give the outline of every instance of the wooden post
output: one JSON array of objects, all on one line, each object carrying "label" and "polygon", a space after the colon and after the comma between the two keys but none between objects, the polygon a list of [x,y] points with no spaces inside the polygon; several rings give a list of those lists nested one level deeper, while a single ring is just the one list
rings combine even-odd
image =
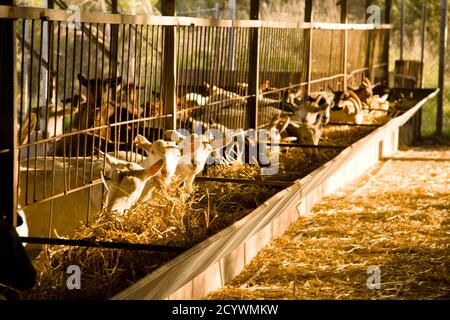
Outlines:
[{"label": "wooden post", "polygon": [[436,120],[436,132],[437,136],[441,137],[443,133],[443,110],[444,98],[445,76],[446,58],[447,30],[447,20],[448,0],[441,0],[440,40],[439,57],[439,85],[438,102]]},{"label": "wooden post", "polygon": [[[367,30],[368,38],[368,40],[366,52],[366,58],[365,65],[368,69],[366,74],[365,75],[369,78],[372,83],[374,83],[374,79],[373,64],[374,54],[376,35],[377,30]],[[368,8],[372,5],[372,0],[366,0],[365,3],[366,10],[365,23],[369,23],[368,22],[370,15],[367,9]]]},{"label": "wooden post", "polygon": [[[311,67],[312,59],[312,28],[305,30],[305,50],[307,50],[307,65],[306,63],[307,71],[306,69],[307,77],[307,90],[305,96],[305,97],[310,94],[311,88],[311,81],[312,65]],[[312,22],[312,16],[313,0],[306,0],[305,3],[305,11],[304,22]]]},{"label": "wooden post", "polygon": [[[383,62],[384,63],[386,63],[385,68],[385,76],[384,81],[382,84],[387,87],[389,87],[389,56],[390,34],[390,30],[386,30],[386,35],[384,41]],[[385,5],[385,22],[386,24],[390,24],[390,17],[392,4],[392,0],[386,0]]]},{"label": "wooden post", "polygon": [[[176,97],[176,65],[177,61],[176,46],[176,26],[164,26],[163,33],[164,31],[163,56],[163,70],[161,94],[164,107],[164,115],[172,115],[165,118],[165,129],[176,129],[176,114],[177,110]],[[166,0],[162,2],[162,16],[175,16],[175,0]]]},{"label": "wooden post", "polygon": [[428,3],[424,3],[422,9],[422,21],[421,40],[421,56],[420,60],[421,64],[421,71],[420,86],[422,89],[423,85],[423,75],[424,57],[425,47],[426,27],[427,13],[428,7]]},{"label": "wooden post", "polygon": [[[111,24],[111,45],[110,49],[111,55],[110,57],[111,61],[111,66],[110,75],[111,79],[116,79],[117,75],[118,57],[118,53],[119,25],[115,24]],[[117,15],[118,11],[118,0],[112,0],[112,13]],[[115,104],[117,99],[116,94],[117,96],[117,90],[112,90],[112,95],[111,99]]]},{"label": "wooden post", "polygon": [[348,12],[347,0],[341,0],[340,3],[341,7],[340,16],[340,22],[343,23],[347,23],[347,10]]},{"label": "wooden post", "polygon": [[[16,49],[15,36],[16,32],[15,25],[15,20],[9,19],[0,19],[0,82],[1,84],[0,97],[1,104],[0,109],[1,114],[0,119],[0,175],[2,180],[0,184],[0,216],[6,215],[6,222],[11,224],[16,225],[17,192],[17,163],[18,159],[17,150],[17,119],[16,96],[17,83],[16,82]],[[6,5],[13,6],[14,0],[0,0],[0,5]]]},{"label": "wooden post", "polygon": [[[248,85],[249,83],[248,91],[251,96],[248,100],[248,123],[249,129],[258,129],[258,105],[259,83],[259,28],[253,28],[250,30],[249,41],[249,64]],[[251,0],[250,11],[250,20],[259,20],[259,0]]]},{"label": "wooden post", "polygon": [[[344,76],[343,81],[343,86],[341,90],[345,91],[347,87],[347,77],[348,69],[347,71],[348,53],[348,30],[344,30],[343,57],[343,72]],[[341,3],[341,11],[340,22],[345,24],[348,22],[347,11],[348,6],[347,5],[347,0],[341,0],[340,5]]]},{"label": "wooden post", "polygon": [[403,60],[403,49],[404,31],[404,13],[405,9],[404,0],[400,0],[400,60]]}]

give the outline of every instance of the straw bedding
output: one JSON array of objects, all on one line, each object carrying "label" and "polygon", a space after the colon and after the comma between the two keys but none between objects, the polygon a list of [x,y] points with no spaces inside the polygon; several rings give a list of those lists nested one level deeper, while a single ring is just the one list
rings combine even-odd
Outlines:
[{"label": "straw bedding", "polygon": [[[366,177],[365,185],[354,185],[322,200],[313,210],[313,215],[300,217],[283,236],[275,240],[265,249],[260,252],[245,270],[223,289],[210,294],[207,299],[450,299],[450,149],[442,150],[426,150],[420,149],[399,154],[403,160],[390,162],[375,177]],[[367,289],[368,276],[367,270],[370,265],[379,266],[381,273],[381,289]]]},{"label": "straw bedding", "polygon": [[[232,224],[252,211],[282,188],[245,184],[202,182],[197,182],[195,194],[187,194],[178,189],[166,192],[159,191],[153,203],[138,206],[122,217],[102,213],[91,226],[78,228],[71,239],[93,239],[105,241],[119,241],[137,243],[160,244],[190,247]],[[20,294],[21,299],[102,299],[107,298],[122,290],[174,257],[173,253],[157,253],[141,251],[60,246],[44,246],[44,250],[35,258],[34,263],[38,271],[38,285],[31,290]],[[300,148],[292,148],[280,156],[280,169],[278,175],[267,177],[272,180],[293,180],[303,177],[338,154],[340,150],[319,150],[318,155],[314,160]],[[341,126],[324,129],[323,144],[349,145],[375,129]],[[259,167],[254,165],[236,164],[210,167],[207,176],[232,178],[259,179]],[[74,264],[79,265],[81,269],[82,290],[68,290],[66,286],[67,267]]]}]

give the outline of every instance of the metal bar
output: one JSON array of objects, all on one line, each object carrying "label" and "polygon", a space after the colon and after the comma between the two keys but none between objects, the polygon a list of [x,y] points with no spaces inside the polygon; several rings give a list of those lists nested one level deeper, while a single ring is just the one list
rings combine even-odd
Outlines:
[{"label": "metal bar", "polygon": [[[165,125],[165,129],[176,129],[176,114],[177,110],[176,95],[177,58],[176,37],[176,27],[169,26],[165,26],[164,29],[163,60],[163,69],[164,71],[162,93],[162,100],[164,107],[164,114],[167,115],[171,114],[172,115],[171,119],[166,118]],[[162,14],[165,16],[175,16],[175,0],[167,0],[162,2]]]},{"label": "metal bar", "polygon": [[380,127],[383,125],[379,124],[365,124],[347,123],[341,123],[329,122],[328,125],[345,126],[354,126],[371,127]]},{"label": "metal bar", "polygon": [[[0,93],[0,100],[2,103],[2,114],[0,118],[0,167],[2,179],[0,186],[0,194],[1,198],[0,205],[0,219],[4,214],[6,217],[6,222],[15,226],[16,222],[17,194],[16,190],[17,182],[18,156],[16,151],[17,145],[17,138],[16,129],[17,125],[16,98],[16,55],[16,22],[13,20],[0,19],[0,82],[2,86]],[[1,0],[0,4],[13,5],[14,1],[10,0]]]},{"label": "metal bar", "polygon": [[441,0],[441,9],[440,32],[440,36],[439,59],[439,79],[438,84],[440,90],[438,94],[438,102],[436,118],[436,132],[437,136],[441,137],[443,133],[443,114],[444,100],[445,78],[446,58],[447,36],[447,18],[448,4],[448,0]]},{"label": "metal bar", "polygon": [[216,182],[227,183],[248,184],[253,184],[271,186],[282,187],[286,187],[290,186],[295,182],[286,181],[264,180],[241,179],[224,178],[218,177],[207,177],[199,176],[194,179],[197,181],[207,181]]},{"label": "metal bar", "polygon": [[[40,57],[39,52],[35,51],[37,50],[32,50],[31,52],[31,47],[32,47],[29,42],[24,39],[20,33],[21,32],[17,32],[16,34],[19,41],[26,49],[30,51],[35,58],[39,59]],[[42,62],[42,66],[48,70],[48,62],[43,57]],[[24,21],[26,21],[25,18]]]},{"label": "metal bar", "polygon": [[[249,41],[249,60],[248,83],[248,94],[252,96],[248,100],[247,108],[248,108],[248,129],[254,129],[258,128],[258,104],[259,82],[259,31],[256,27],[250,30]],[[259,0],[251,0],[250,7],[250,18],[254,20],[259,20]]]},{"label": "metal bar", "polygon": [[288,147],[293,147],[313,149],[332,149],[341,150],[345,149],[350,146],[327,145],[311,145],[307,144],[289,143],[268,143],[266,144],[271,146]]},{"label": "metal bar", "polygon": [[189,248],[183,247],[171,246],[163,245],[141,244],[137,243],[115,242],[106,241],[84,240],[63,239],[51,238],[29,237],[20,237],[23,243],[29,243],[55,245],[75,246],[84,247],[94,247],[108,249],[140,250],[160,252],[174,252],[181,253]]}]

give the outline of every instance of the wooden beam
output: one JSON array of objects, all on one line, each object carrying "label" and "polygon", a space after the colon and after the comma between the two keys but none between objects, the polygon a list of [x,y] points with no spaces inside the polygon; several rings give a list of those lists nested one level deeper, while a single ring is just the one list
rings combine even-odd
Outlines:
[{"label": "wooden beam", "polygon": [[[385,68],[384,66],[385,77],[383,85],[387,87],[389,87],[389,58],[390,36],[390,30],[386,31],[386,35],[384,40],[383,63],[386,63]],[[390,24],[390,19],[392,4],[392,0],[385,0],[385,22],[386,24]]]},{"label": "wooden beam", "polygon": [[[248,90],[248,94],[252,96],[247,100],[248,111],[248,129],[254,129],[258,128],[258,101],[257,97],[259,93],[259,28],[253,28],[250,30],[249,43],[249,64],[248,83],[249,85]],[[259,9],[260,5],[259,0],[251,0],[250,15],[250,19],[255,20],[259,20]]]},{"label": "wooden beam", "polygon": [[[176,66],[177,62],[176,45],[176,26],[164,26],[163,29],[164,34],[163,57],[163,71],[162,84],[163,86],[161,91],[162,95],[162,100],[164,108],[164,115],[172,115],[165,118],[165,129],[176,129],[176,113],[177,109],[176,98]],[[166,0],[162,2],[162,16],[175,16],[175,0]]]},{"label": "wooden beam", "polygon": [[340,13],[340,22],[343,23],[347,23],[348,18],[347,15],[348,8],[347,4],[347,0],[341,0],[340,3],[341,8]]},{"label": "wooden beam", "polygon": [[445,77],[446,58],[447,36],[447,18],[448,4],[448,0],[441,0],[440,40],[439,55],[439,78],[438,82],[440,90],[438,96],[438,102],[436,120],[436,133],[438,137],[442,136],[443,132],[443,115],[444,99]]},{"label": "wooden beam", "polygon": [[404,31],[404,17],[405,9],[404,0],[400,0],[400,60],[403,60],[403,49]]},{"label": "wooden beam", "polygon": [[[16,94],[17,87],[16,76],[17,72],[16,67],[16,22],[11,19],[0,19],[0,81],[1,85],[0,96],[1,105],[0,128],[0,164],[2,180],[0,184],[0,219],[4,214],[6,217],[6,222],[16,226],[17,190],[17,162],[18,164],[16,127],[17,121]],[[6,5],[13,6],[14,0],[0,0],[0,5]]]}]

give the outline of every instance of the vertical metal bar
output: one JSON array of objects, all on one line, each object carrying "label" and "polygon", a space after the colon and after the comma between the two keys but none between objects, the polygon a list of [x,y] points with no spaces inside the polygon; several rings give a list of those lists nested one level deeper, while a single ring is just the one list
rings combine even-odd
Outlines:
[{"label": "vertical metal bar", "polygon": [[[162,94],[162,101],[164,105],[164,111],[165,115],[172,114],[172,118],[166,117],[165,120],[165,129],[176,129],[176,113],[177,109],[176,100],[176,64],[177,60],[176,47],[176,26],[165,26],[163,29],[164,33],[163,56],[163,68],[164,72]],[[162,2],[162,16],[175,16],[175,0],[167,0]]]},{"label": "vertical metal bar", "polygon": [[[3,106],[0,121],[0,165],[2,180],[0,184],[0,193],[1,197],[0,206],[0,215],[6,215],[6,222],[16,226],[16,218],[17,196],[16,190],[17,180],[17,139],[16,128],[17,124],[16,93],[16,31],[15,20],[9,19],[0,19],[0,57],[0,82],[2,86],[0,93],[0,100]],[[5,5],[13,5],[14,1],[1,0],[0,4]]]},{"label": "vertical metal bar", "polygon": [[[249,61],[248,88],[250,97],[249,97],[247,106],[248,110],[248,116],[249,124],[248,122],[249,129],[258,129],[258,104],[259,82],[259,28],[253,28],[250,30],[249,41]],[[260,4],[259,0],[251,0],[250,15],[250,19],[255,20],[259,20],[259,10]]]},{"label": "vertical metal bar", "polygon": [[400,0],[400,60],[403,60],[403,49],[404,31],[404,19],[405,7],[404,0]]},{"label": "vertical metal bar", "polygon": [[447,36],[447,18],[448,4],[448,0],[441,0],[441,9],[440,32],[440,36],[439,59],[439,85],[438,102],[436,120],[436,130],[437,136],[441,137],[443,133],[443,110],[444,98],[445,78],[446,58]]}]

